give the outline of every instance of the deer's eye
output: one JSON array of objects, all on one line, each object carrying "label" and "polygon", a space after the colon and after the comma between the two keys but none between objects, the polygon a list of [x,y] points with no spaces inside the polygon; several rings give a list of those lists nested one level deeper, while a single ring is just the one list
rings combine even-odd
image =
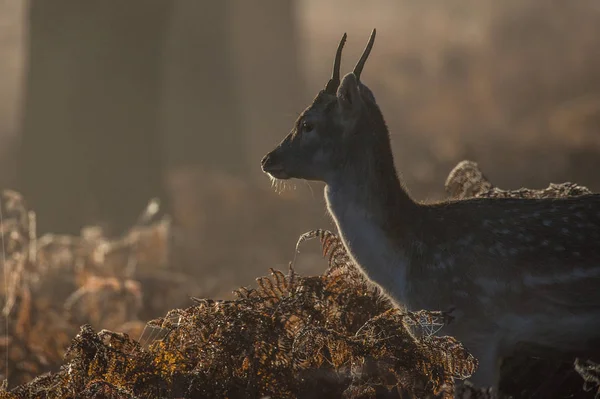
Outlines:
[{"label": "deer's eye", "polygon": [[303,133],[305,133],[309,132],[313,130],[313,125],[306,121],[303,121],[301,125],[301,129]]}]

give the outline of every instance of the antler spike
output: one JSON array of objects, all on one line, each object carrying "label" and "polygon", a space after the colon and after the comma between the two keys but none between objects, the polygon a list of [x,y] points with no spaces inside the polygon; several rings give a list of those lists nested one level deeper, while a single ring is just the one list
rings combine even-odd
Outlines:
[{"label": "antler spike", "polygon": [[368,42],[364,51],[361,57],[357,63],[353,71],[354,75],[356,76],[357,80],[360,80],[360,75],[373,46],[376,34],[376,29],[373,29]]},{"label": "antler spike", "polygon": [[341,57],[343,48],[345,44],[348,34],[344,33],[338,46],[335,59],[331,78],[327,84],[325,89],[326,93],[335,94],[340,83],[340,77]]}]

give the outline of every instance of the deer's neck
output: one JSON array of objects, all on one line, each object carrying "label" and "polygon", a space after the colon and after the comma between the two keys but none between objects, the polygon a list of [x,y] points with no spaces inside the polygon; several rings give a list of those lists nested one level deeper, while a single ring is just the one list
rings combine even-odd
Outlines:
[{"label": "deer's neck", "polygon": [[364,158],[362,164],[355,164],[342,168],[337,175],[328,182],[325,191],[328,208],[338,228],[340,235],[351,255],[367,277],[382,288],[397,302],[407,304],[407,293],[406,276],[409,263],[410,228],[418,207],[404,189],[397,175],[390,149],[388,156],[368,159]]}]

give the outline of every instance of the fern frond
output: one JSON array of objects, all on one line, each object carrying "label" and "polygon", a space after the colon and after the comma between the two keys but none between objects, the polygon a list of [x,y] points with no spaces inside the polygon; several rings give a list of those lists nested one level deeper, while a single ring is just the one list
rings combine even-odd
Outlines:
[{"label": "fern frond", "polygon": [[311,239],[318,238],[321,244],[323,256],[327,258],[328,262],[328,266],[330,270],[353,265],[353,263],[341,239],[334,233],[328,230],[320,229],[312,230],[301,235],[296,244],[296,253],[294,259],[294,263],[297,254],[299,253],[299,246],[304,242]]}]

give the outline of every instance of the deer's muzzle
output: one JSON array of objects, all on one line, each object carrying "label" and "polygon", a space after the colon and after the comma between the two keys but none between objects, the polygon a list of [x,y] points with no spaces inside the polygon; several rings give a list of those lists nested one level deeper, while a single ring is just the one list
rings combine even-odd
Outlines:
[{"label": "deer's muzzle", "polygon": [[264,157],[261,161],[261,167],[264,172],[277,179],[289,179],[289,176],[286,171],[283,164],[277,155],[276,151],[272,151]]}]

